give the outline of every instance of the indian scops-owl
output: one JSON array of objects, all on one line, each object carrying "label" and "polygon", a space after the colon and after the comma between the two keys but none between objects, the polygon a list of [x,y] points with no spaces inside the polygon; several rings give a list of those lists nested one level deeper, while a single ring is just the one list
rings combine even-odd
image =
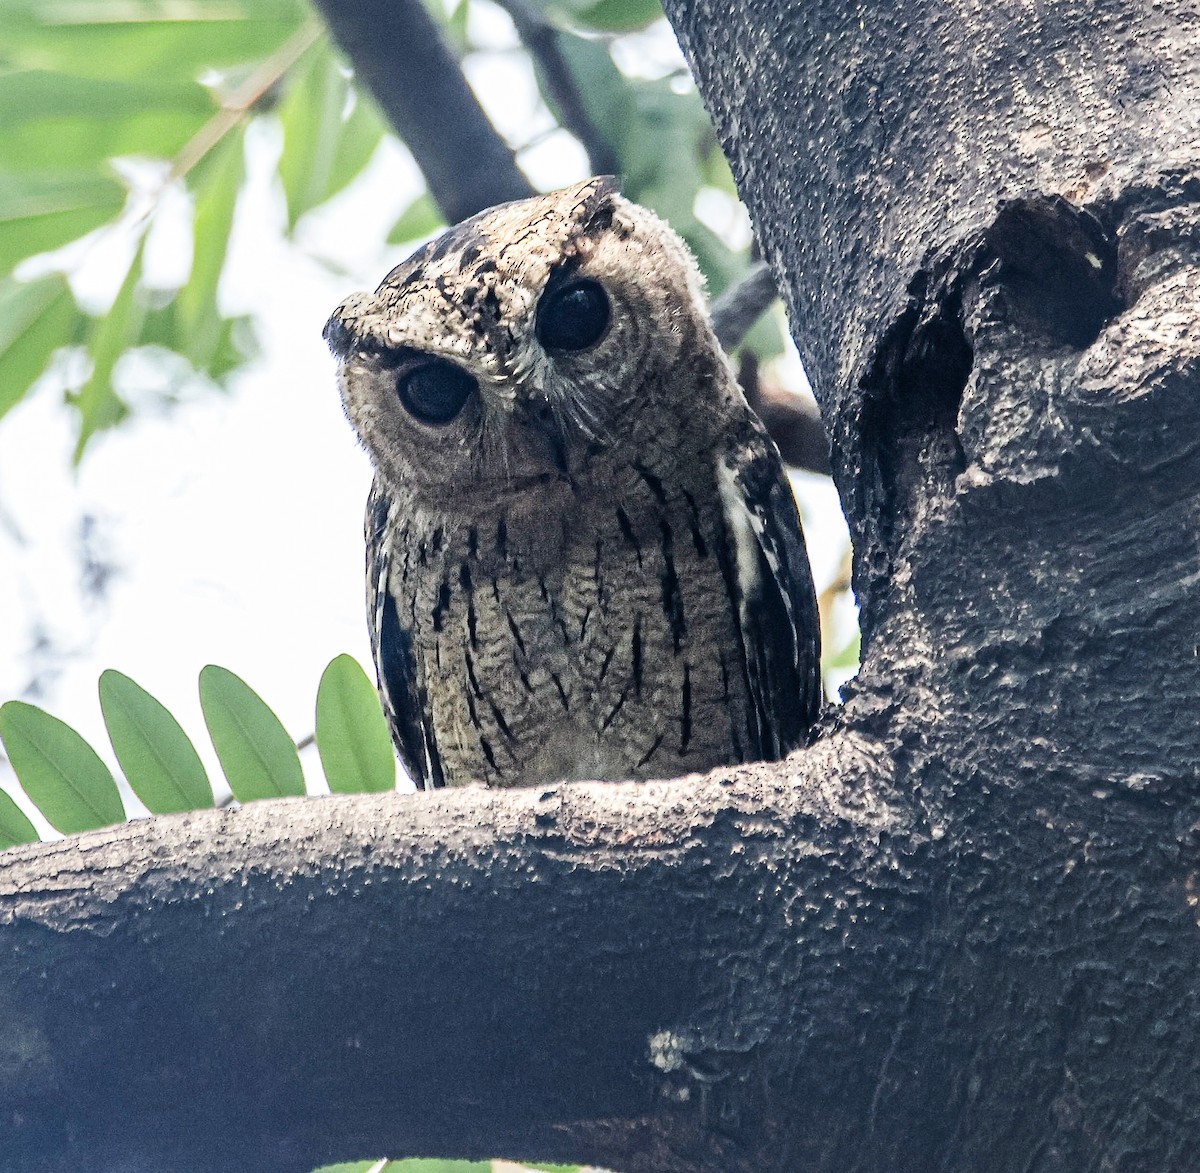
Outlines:
[{"label": "indian scops-owl", "polygon": [[556,193],[492,208],[443,233],[389,273],[375,293],[351,295],[331,316],[324,335],[337,358],[344,407],[375,465],[366,524],[369,623],[381,694],[400,756],[418,785],[531,785],[563,780],[668,777],[740,761],[779,757],[802,741],[820,706],[817,611],[802,533],[776,448],[746,402],[712,333],[697,266],[680,238],[654,214],[620,197],[612,180],[594,179]]}]

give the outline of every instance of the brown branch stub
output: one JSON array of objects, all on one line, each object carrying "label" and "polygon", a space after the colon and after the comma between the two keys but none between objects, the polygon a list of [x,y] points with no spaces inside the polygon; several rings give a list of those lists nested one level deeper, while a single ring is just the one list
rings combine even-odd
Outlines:
[{"label": "brown branch stub", "polygon": [[354,66],[356,76],[372,94],[423,171],[430,193],[449,223],[455,223],[487,207],[534,194],[533,187],[517,165],[513,152],[489,121],[435,23],[420,0],[316,0],[336,40]]},{"label": "brown branch stub", "polygon": [[801,399],[791,393],[768,387],[764,389],[755,408],[776,444],[785,463],[793,468],[826,476],[830,475],[829,441],[818,409],[813,401]]},{"label": "brown branch stub", "polygon": [[744,351],[738,357],[738,380],[750,405],[766,426],[785,463],[793,468],[822,475],[830,475],[829,443],[819,409],[813,399],[800,396],[763,381],[760,376],[757,358],[752,352]]}]

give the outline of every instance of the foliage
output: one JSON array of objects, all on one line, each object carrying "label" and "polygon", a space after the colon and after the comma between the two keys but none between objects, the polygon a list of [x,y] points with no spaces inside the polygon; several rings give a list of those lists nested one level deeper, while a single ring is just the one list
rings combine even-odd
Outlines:
[{"label": "foliage", "polygon": [[[12,700],[0,706],[0,737],[23,792],[55,829],[67,835],[124,821],[125,811],[115,778],[90,744],[70,726],[34,705]],[[153,815],[213,807],[213,790],[196,748],[175,718],[157,700],[127,676],[108,669],[98,682],[101,707],[112,747],[130,789]],[[241,802],[306,792],[296,746],[267,704],[234,673],[211,664],[200,672],[200,701],[213,745],[233,795]],[[332,792],[381,791],[395,788],[395,761],[386,724],[372,685],[355,659],[341,654],[330,663],[321,677],[316,707],[316,739],[325,776]],[[38,839],[37,831],[10,796],[0,791],[0,849]]]},{"label": "foliage", "polygon": [[[247,347],[218,305],[217,291],[242,175],[242,142],[246,116],[319,40],[319,32],[300,0],[234,0],[220,6],[165,6],[153,0],[131,0],[118,8],[101,0],[46,4],[38,0],[12,0],[0,8],[0,267],[0,303],[15,304],[19,315],[0,332],[0,412],[18,402],[57,351],[70,346],[88,358],[68,380],[68,399],[79,416],[78,456],[95,432],[118,422],[128,413],[118,389],[120,358],[133,347],[166,346],[185,356],[196,370],[219,380],[243,360]],[[128,236],[128,259],[117,297],[105,314],[92,315],[75,301],[61,275],[79,261],[78,248],[38,280],[18,281],[10,271],[32,256],[60,248],[95,230]],[[166,190],[183,184],[193,199],[193,265],[188,279],[176,289],[149,289],[143,277],[144,243]],[[136,169],[114,167],[114,160],[142,160]]]},{"label": "foliage", "polygon": [[[8,0],[0,16],[0,415],[20,401],[48,367],[56,371],[78,420],[77,460],[99,430],[118,424],[130,412],[122,393],[122,359],[134,349],[179,354],[196,374],[220,384],[254,351],[252,324],[225,311],[219,289],[244,176],[244,137],[252,119],[277,118],[284,140],[277,168],[290,233],[306,213],[340,192],[362,173],[388,131],[374,103],[357,87],[305,0],[226,0],[220,5],[167,5],[158,0],[56,0]],[[695,215],[696,194],[708,187],[734,197],[733,183],[695,89],[681,72],[658,78],[631,78],[617,68],[613,48],[662,18],[658,0],[547,0],[534,6],[554,28],[575,89],[592,120],[611,141],[627,194],[664,214],[692,245],[716,293],[746,264]],[[192,265],[186,279],[173,288],[153,288],[145,267],[145,243],[171,193],[183,190],[191,202]],[[78,303],[66,278],[104,236],[125,242],[125,268],[113,303],[99,314]],[[397,220],[388,241],[404,244],[440,227],[440,214],[424,194]],[[470,53],[470,5],[481,0],[460,0],[444,18],[449,41]],[[775,352],[781,340],[769,320],[752,339],[756,349]],[[54,361],[71,353],[85,361]],[[162,370],[189,369],[176,361]]]}]

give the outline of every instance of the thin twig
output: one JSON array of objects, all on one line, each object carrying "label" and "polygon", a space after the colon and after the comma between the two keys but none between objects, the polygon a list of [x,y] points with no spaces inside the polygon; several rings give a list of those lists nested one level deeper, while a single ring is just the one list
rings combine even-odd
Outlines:
[{"label": "thin twig", "polygon": [[169,178],[175,180],[184,177],[223,140],[279,82],[307,50],[323,36],[323,29],[314,21],[305,24],[274,54],[260,65],[222,104],[220,109],[208,120],[180,151],[173,163]]},{"label": "thin twig", "polygon": [[561,33],[528,0],[498,0],[499,6],[509,14],[524,45],[534,60],[545,94],[553,105],[560,125],[571,133],[585,148],[592,174],[619,174],[620,163],[612,144],[590,115],[579,86],[560,44]]}]

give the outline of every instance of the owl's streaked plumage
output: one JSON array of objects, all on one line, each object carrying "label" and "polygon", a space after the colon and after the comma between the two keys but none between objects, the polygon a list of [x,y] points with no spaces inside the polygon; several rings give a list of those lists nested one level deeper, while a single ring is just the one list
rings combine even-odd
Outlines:
[{"label": "owl's streaked plumage", "polygon": [[666,777],[757,758],[777,758],[801,742],[820,704],[818,618],[802,533],[777,451],[740,392],[711,330],[696,264],[679,238],[652,213],[619,197],[612,180],[596,179],[559,192],[491,209],[445,232],[390,272],[374,294],[355,294],[340,305],[326,326],[346,411],[376,466],[367,512],[368,613],[381,693],[400,755],[418,785],[533,785],[561,780]]}]

